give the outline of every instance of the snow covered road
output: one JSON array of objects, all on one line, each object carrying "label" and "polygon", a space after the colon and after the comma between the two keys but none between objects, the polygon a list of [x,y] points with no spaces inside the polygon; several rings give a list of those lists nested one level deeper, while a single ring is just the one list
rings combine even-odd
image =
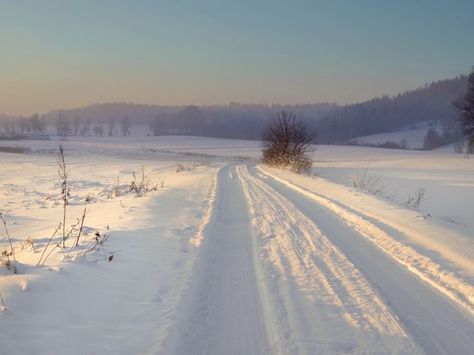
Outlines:
[{"label": "snow covered road", "polygon": [[[384,301],[398,318],[406,331],[419,347],[428,354],[470,354],[474,348],[474,325],[470,316],[456,305],[451,303],[449,299],[431,287],[377,248],[365,238],[345,224],[340,217],[318,204],[270,177],[266,176],[265,182],[288,200],[293,202],[304,215],[318,225],[321,230],[341,251],[345,253],[354,265],[359,269],[375,290],[380,293]],[[254,167],[251,173],[258,175]]]},{"label": "snow covered road", "polygon": [[344,353],[390,353],[469,354],[474,347],[474,324],[469,313],[374,245],[331,210],[250,165],[228,165],[218,173],[215,209],[204,231],[203,242],[188,293],[181,310],[181,316],[167,340],[165,353],[179,354]]},{"label": "snow covered road", "polygon": [[241,186],[236,175],[234,166],[229,166],[220,170],[218,178],[217,197],[215,212],[206,229],[204,241],[200,257],[195,267],[189,295],[183,307],[183,318],[179,320],[176,330],[167,346],[167,352],[171,354],[257,354],[264,353],[268,346],[264,313],[257,284],[254,261],[254,249],[249,216]]}]

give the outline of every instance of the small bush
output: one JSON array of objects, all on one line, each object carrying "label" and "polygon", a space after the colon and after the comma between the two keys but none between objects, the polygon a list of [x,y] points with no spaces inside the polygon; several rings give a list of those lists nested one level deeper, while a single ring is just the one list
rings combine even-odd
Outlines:
[{"label": "small bush", "polygon": [[309,154],[312,149],[311,143],[313,142],[313,138],[309,133],[307,128],[303,122],[297,119],[294,113],[285,111],[281,111],[265,130],[262,138],[263,142],[263,163],[271,166],[284,167],[288,167],[293,171],[297,173],[309,172],[312,165]]},{"label": "small bush", "polygon": [[371,194],[376,195],[380,194],[385,188],[381,185],[381,176],[376,174],[370,173],[368,168],[364,168],[366,169],[359,170],[355,175],[351,177],[351,183],[353,187],[357,190],[362,192]]},{"label": "small bush", "polygon": [[184,165],[183,165],[179,163],[178,165],[177,163],[176,172],[177,173],[179,173],[185,170],[185,169]]},{"label": "small bush", "polygon": [[409,208],[415,209],[418,210],[425,199],[426,195],[426,192],[424,188],[418,188],[418,189],[414,191],[410,191],[407,195],[407,200],[405,201],[405,205]]},{"label": "small bush", "polygon": [[138,175],[133,171],[132,173],[133,179],[129,186],[130,191],[134,192],[137,197],[141,197],[145,196],[148,192],[152,191],[156,191],[158,189],[157,184],[153,185],[146,171],[144,166],[142,164],[141,168],[140,175]]}]

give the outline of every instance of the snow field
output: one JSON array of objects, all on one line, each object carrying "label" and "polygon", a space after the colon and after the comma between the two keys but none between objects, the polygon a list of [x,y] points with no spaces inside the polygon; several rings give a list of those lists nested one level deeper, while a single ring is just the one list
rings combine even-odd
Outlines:
[{"label": "snow field", "polygon": [[[111,235],[102,252],[79,258],[74,257],[74,250],[57,248],[43,267],[34,267],[55,225],[60,219],[62,207],[58,200],[55,160],[54,155],[1,155],[2,164],[6,169],[0,178],[0,199],[21,267],[18,274],[13,274],[2,267],[0,279],[0,291],[8,308],[0,314],[0,348],[10,354],[52,354],[116,353],[118,354],[160,352],[170,326],[174,323],[181,298],[187,287],[197,251],[189,242],[199,234],[198,227],[209,206],[208,197],[212,188],[216,165],[176,158],[186,170],[176,173],[176,163],[168,159],[160,161],[139,161],[107,155],[89,157],[79,151],[72,151],[68,157],[71,171],[71,202],[68,208],[68,223],[73,223],[85,206],[88,210],[84,228],[92,236],[96,230]],[[143,162],[152,182],[159,184],[159,188],[140,198],[116,188],[119,175],[119,187],[130,182],[132,169],[138,172]],[[33,242],[36,249],[20,250],[19,244],[29,237]],[[0,245],[4,249],[8,244],[2,230]],[[115,258],[109,263],[105,258],[113,252]],[[89,202],[85,202],[85,196],[89,196]]]},{"label": "snow field", "polygon": [[[117,353],[211,354],[416,353],[444,353],[469,354],[474,346],[473,295],[474,266],[473,223],[466,207],[471,200],[473,168],[471,160],[441,152],[414,152],[355,147],[320,147],[313,153],[314,167],[320,177],[302,176],[254,164],[260,153],[259,143],[195,137],[161,137],[117,139],[107,138],[74,140],[64,143],[71,170],[71,192],[67,224],[73,223],[87,207],[86,240],[92,241],[95,231],[111,234],[102,252],[77,258],[74,248],[56,249],[43,268],[34,266],[62,212],[54,153],[59,142],[6,142],[32,148],[31,154],[0,154],[0,209],[4,212],[18,255],[20,271],[17,275],[0,268],[0,291],[8,307],[0,312],[0,352],[52,354]],[[406,182],[408,188],[427,185],[429,198],[418,212],[382,195],[367,195],[348,186],[351,174],[368,166],[376,173],[385,173],[382,180],[389,185]],[[158,188],[140,199],[127,192],[133,170],[139,172],[142,165]],[[0,250],[9,248],[2,230]],[[112,252],[115,258],[109,263],[106,259]],[[36,249],[25,242],[30,237]]]}]

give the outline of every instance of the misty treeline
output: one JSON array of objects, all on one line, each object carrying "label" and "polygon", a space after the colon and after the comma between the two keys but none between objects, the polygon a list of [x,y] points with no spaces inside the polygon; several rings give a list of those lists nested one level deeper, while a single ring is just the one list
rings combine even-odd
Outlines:
[{"label": "misty treeline", "polygon": [[338,107],[334,111],[318,124],[319,139],[321,143],[342,143],[354,137],[386,132],[405,126],[415,125],[417,122],[428,121],[440,123],[444,130],[453,132],[448,134],[454,135],[458,126],[458,113],[453,105],[453,101],[463,95],[466,89],[467,77],[463,75],[452,79],[438,81],[412,91],[405,92],[392,97],[386,96],[373,99],[363,103]]},{"label": "misty treeline", "polygon": [[20,117],[14,118],[3,115],[0,115],[0,135],[3,135],[11,137],[13,136],[31,133],[45,133],[47,129],[47,120],[45,115],[34,114],[26,117]]},{"label": "misty treeline", "polygon": [[[135,129],[143,135],[197,135],[202,136],[259,140],[264,129],[277,112],[284,110],[294,112],[298,118],[304,121],[310,131],[316,133],[320,144],[347,143],[355,137],[391,131],[404,126],[415,126],[417,122],[428,121],[442,127],[442,131],[438,132],[444,144],[456,141],[460,136],[459,113],[452,103],[464,95],[467,84],[467,76],[462,75],[452,79],[437,81],[417,89],[392,96],[383,96],[361,103],[342,106],[330,103],[289,105],[243,104],[235,103],[217,106],[164,106],[118,103],[98,104],[71,110],[54,111],[42,116],[12,118],[0,115],[0,135],[24,134],[31,132],[43,132],[47,126],[50,134],[56,134],[65,138],[73,135],[126,136]],[[436,142],[440,141],[438,137],[434,137]]]},{"label": "misty treeline", "polygon": [[42,115],[34,114],[30,116],[10,117],[4,115],[0,115],[0,138],[20,138],[24,136],[44,134],[55,134],[63,139],[67,139],[71,136],[102,136],[106,135],[111,136],[128,136],[131,132],[132,121],[130,117],[125,115],[118,119],[113,116],[104,121],[96,118],[94,119],[90,117],[83,118],[78,115],[72,116],[62,112],[55,114]]},{"label": "misty treeline", "polygon": [[98,120],[94,120],[89,117],[82,119],[80,116],[76,115],[71,119],[64,113],[60,112],[52,123],[55,128],[56,134],[64,139],[66,139],[71,136],[88,136],[92,135],[97,136],[128,136],[131,132],[131,120],[129,116],[125,115],[118,119],[112,116],[107,119],[105,123],[99,122]]}]

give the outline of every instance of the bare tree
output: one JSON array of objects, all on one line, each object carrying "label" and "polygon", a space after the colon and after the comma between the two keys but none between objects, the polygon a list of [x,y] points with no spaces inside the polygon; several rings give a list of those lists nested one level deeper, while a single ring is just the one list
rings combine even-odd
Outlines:
[{"label": "bare tree", "polygon": [[121,119],[120,126],[121,132],[123,136],[128,136],[130,133],[131,121],[129,116],[127,115]]},{"label": "bare tree", "polygon": [[110,117],[108,121],[108,136],[113,136],[115,127],[115,119],[112,117]]},{"label": "bare tree", "polygon": [[99,125],[95,125],[93,129],[95,135],[98,136],[103,136],[104,132],[104,130],[103,126]]},{"label": "bare tree", "polygon": [[80,132],[81,120],[79,116],[75,116],[73,120],[73,128],[74,134],[76,137],[79,133]]},{"label": "bare tree", "polygon": [[25,117],[20,117],[18,120],[20,128],[20,133],[23,134],[30,131],[30,121]]},{"label": "bare tree", "polygon": [[295,113],[284,111],[280,111],[270,123],[264,131],[262,139],[263,141],[263,162],[268,165],[277,166],[289,167],[294,171],[298,173],[307,172],[311,167],[311,161],[309,154],[312,149],[311,144],[315,138],[309,132],[303,121],[297,119]]},{"label": "bare tree", "polygon": [[67,140],[71,133],[71,125],[69,120],[64,114],[60,113],[59,113],[57,118],[56,123],[57,134],[63,138],[63,140]]},{"label": "bare tree", "polygon": [[467,138],[467,142],[468,146],[467,151],[469,153],[474,153],[474,67],[468,77],[467,90],[464,96],[455,102],[455,106],[459,109],[461,115],[460,120],[464,136]]},{"label": "bare tree", "polygon": [[19,121],[8,117],[4,117],[2,121],[0,122],[2,126],[4,135],[8,137],[14,136],[17,132],[16,127],[16,123]]},{"label": "bare tree", "polygon": [[85,128],[85,132],[88,136],[90,134],[91,128],[91,119],[89,116],[86,120]]},{"label": "bare tree", "polygon": [[39,115],[35,113],[29,118],[30,122],[31,130],[35,133],[43,133],[46,129],[45,118],[44,116],[40,117]]},{"label": "bare tree", "polygon": [[423,149],[428,150],[432,150],[438,148],[443,145],[443,139],[441,135],[433,128],[430,128],[427,132],[424,138],[424,140]]},{"label": "bare tree", "polygon": [[161,134],[162,133],[161,130],[162,129],[161,125],[161,121],[163,121],[162,117],[161,115],[157,115],[153,120],[150,125],[151,130],[154,136],[157,136]]}]

